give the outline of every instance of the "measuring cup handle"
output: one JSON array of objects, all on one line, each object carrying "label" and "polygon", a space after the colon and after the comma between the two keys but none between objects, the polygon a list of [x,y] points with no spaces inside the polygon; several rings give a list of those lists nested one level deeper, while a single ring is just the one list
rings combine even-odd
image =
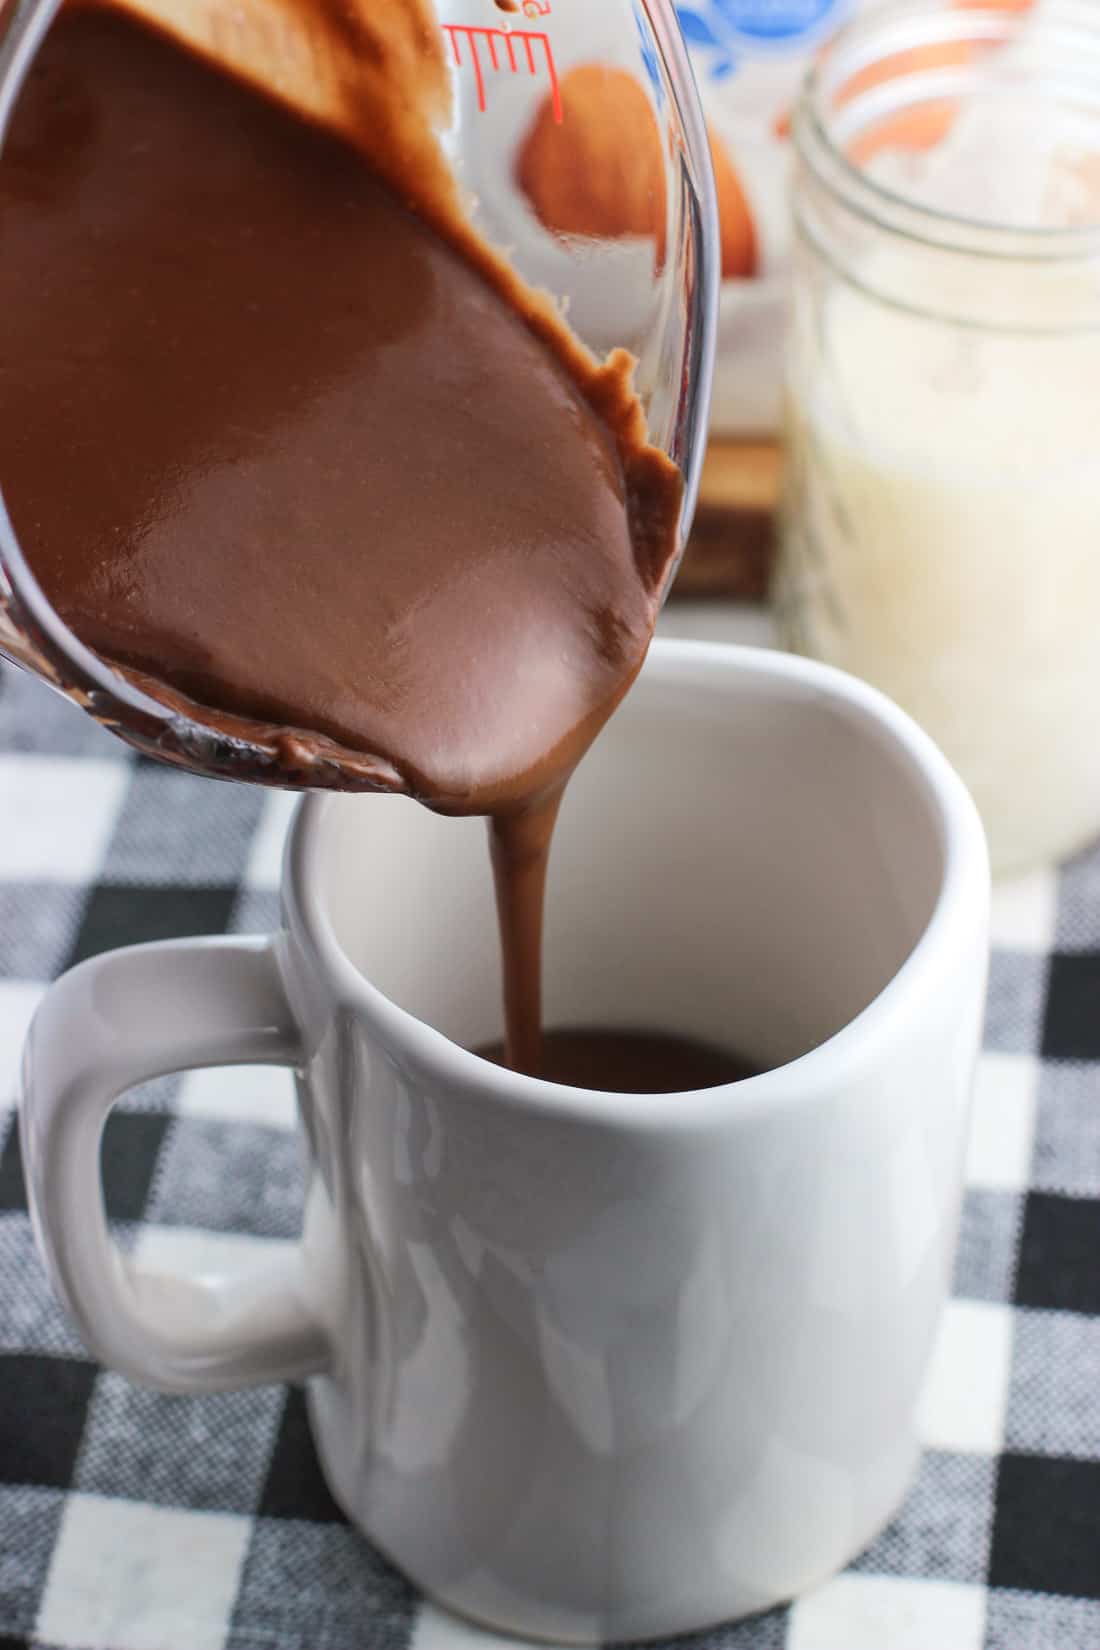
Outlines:
[{"label": "measuring cup handle", "polygon": [[108,1232],[99,1167],[99,1144],[107,1114],[121,1093],[142,1081],[196,1067],[241,1064],[295,1065],[300,1059],[300,1041],[269,941],[198,939],[140,946],[109,953],[79,965],[50,988],[31,1026],[24,1055],[21,1121],[25,1170],[35,1232],[55,1289],[93,1354],[134,1381],[178,1393],[195,1393],[299,1378],[321,1371],[329,1360],[326,1339],[308,1300],[307,1281],[299,1247],[288,1243],[284,1257],[260,1263],[213,1275],[158,1272],[136,1264],[113,1245]]}]

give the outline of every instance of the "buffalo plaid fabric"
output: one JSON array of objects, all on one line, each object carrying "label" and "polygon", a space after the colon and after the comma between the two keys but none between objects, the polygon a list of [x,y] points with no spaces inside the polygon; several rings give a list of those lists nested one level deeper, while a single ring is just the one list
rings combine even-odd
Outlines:
[{"label": "buffalo plaid fabric", "polygon": [[[48,981],[76,961],[118,944],[200,932],[263,930],[276,924],[279,850],[292,803],[287,797],[192,779],[138,759],[41,686],[7,667],[0,678],[0,1650],[474,1650],[500,1643],[429,1605],[341,1518],[317,1470],[300,1390],[272,1388],[187,1400],[142,1392],[91,1362],[50,1293],[31,1238],[13,1110],[21,1038]],[[1100,1650],[1100,851],[999,889],[986,1047],[980,1069],[956,1282],[923,1401],[924,1469],[898,1518],[849,1570],[791,1606],[702,1636],[708,1650]],[[288,1075],[273,1071],[206,1072],[158,1082],[124,1097],[107,1128],[102,1167],[118,1242],[158,1265],[209,1263],[294,1237],[300,1213],[299,1163]]]}]

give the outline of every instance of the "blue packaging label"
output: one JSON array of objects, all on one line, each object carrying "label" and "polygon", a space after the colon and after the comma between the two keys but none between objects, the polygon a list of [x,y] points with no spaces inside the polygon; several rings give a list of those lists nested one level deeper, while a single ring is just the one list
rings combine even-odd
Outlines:
[{"label": "blue packaging label", "polygon": [[732,73],[742,58],[776,54],[786,55],[805,51],[840,25],[850,7],[850,0],[693,0],[676,6],[684,36],[697,58],[701,53],[707,72],[715,79]]}]

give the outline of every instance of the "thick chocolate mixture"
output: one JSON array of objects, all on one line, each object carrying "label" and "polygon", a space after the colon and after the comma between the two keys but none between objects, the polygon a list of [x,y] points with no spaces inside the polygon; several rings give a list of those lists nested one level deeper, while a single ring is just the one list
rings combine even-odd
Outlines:
[{"label": "thick chocolate mixture", "polygon": [[621,363],[597,370],[538,300],[525,309],[514,291],[411,212],[350,146],[297,119],[133,23],[107,14],[75,12],[57,23],[28,78],[0,166],[0,362],[0,480],[18,538],[49,599],[78,636],[108,660],[196,702],[213,723],[222,712],[286,727],[289,777],[307,780],[311,737],[354,751],[372,784],[410,791],[438,810],[491,815],[505,960],[510,1059],[537,1069],[541,905],[548,843],[561,786],[640,668],[675,548],[680,475],[644,444],[644,429]]},{"label": "thick chocolate mixture", "polygon": [[[758,1068],[731,1051],[694,1039],[665,1034],[625,1030],[559,1028],[544,1033],[539,1074],[547,1081],[597,1091],[644,1094],[676,1093],[725,1085],[755,1075]],[[497,1064],[507,1064],[504,1045],[498,1043],[475,1051]]]}]

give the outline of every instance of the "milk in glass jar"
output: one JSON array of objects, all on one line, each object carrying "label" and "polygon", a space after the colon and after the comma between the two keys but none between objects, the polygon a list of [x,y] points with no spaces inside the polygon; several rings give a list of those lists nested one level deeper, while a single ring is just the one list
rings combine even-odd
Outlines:
[{"label": "milk in glass jar", "polygon": [[787,380],[788,472],[776,601],[787,643],[844,667],[882,687],[925,726],[965,778],[981,809],[1000,870],[1068,855],[1100,832],[1100,12],[1092,0],[965,8],[922,1],[872,15],[843,34],[810,78],[795,118],[795,294]]}]

